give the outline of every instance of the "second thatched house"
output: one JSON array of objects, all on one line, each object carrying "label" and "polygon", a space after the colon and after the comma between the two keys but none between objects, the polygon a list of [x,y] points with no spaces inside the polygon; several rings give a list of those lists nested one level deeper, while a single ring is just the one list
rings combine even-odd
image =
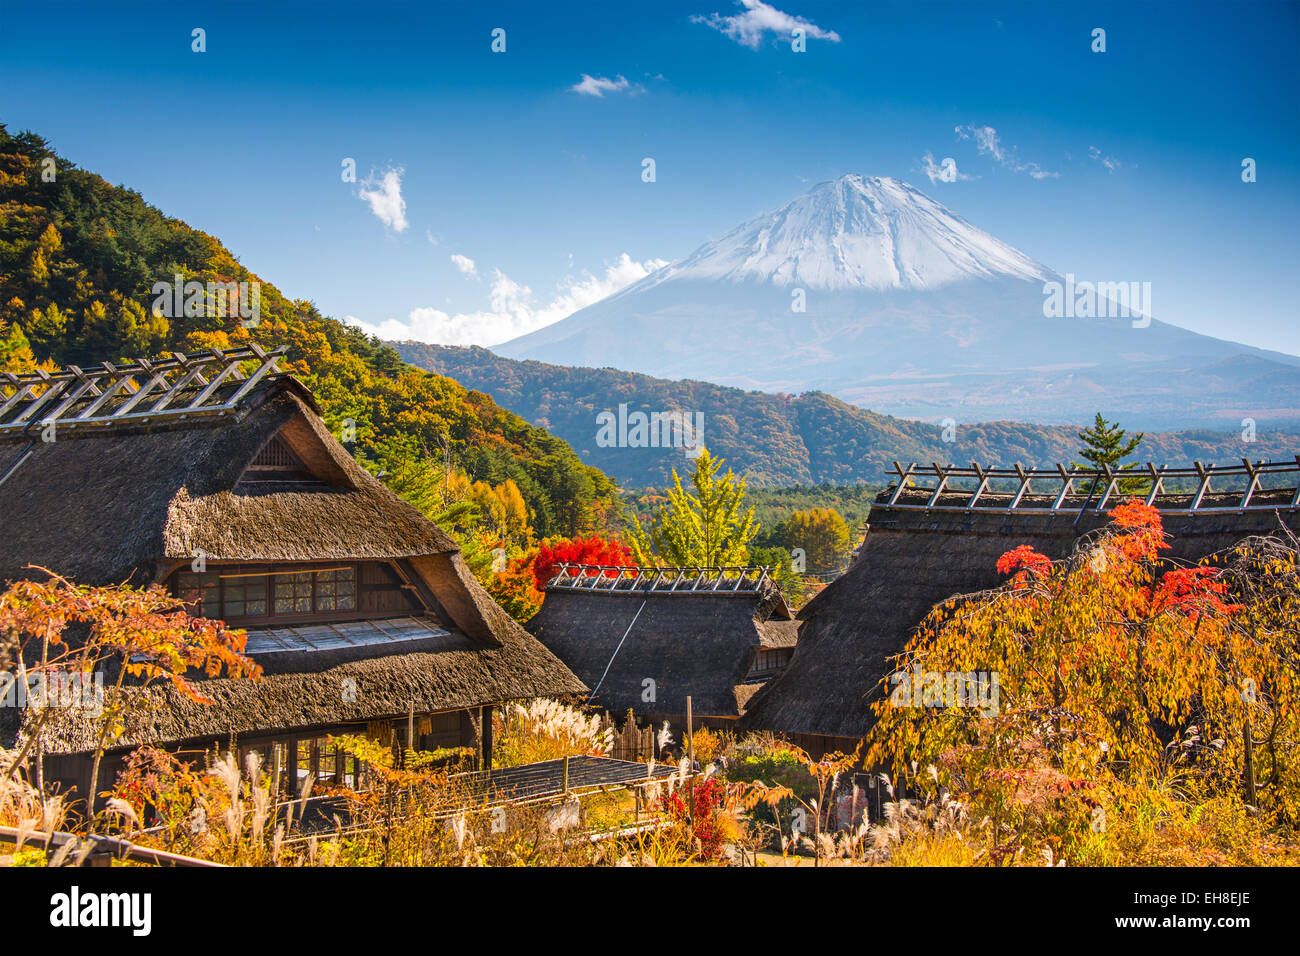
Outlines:
[{"label": "second thatched house", "polygon": [[760,686],[785,668],[794,650],[798,627],[779,590],[761,568],[693,569],[669,568],[607,568],[566,564],[548,585],[542,607],[526,627],[592,689],[589,700],[620,718],[631,710],[641,719],[684,726],[688,695],[697,724],[732,726]]},{"label": "second thatched house", "polygon": [[[260,681],[213,679],[201,683],[213,705],[198,704],[163,685],[135,691],[133,715],[102,767],[96,790],[111,784],[127,750],[146,743],[193,755],[215,747],[259,751],[291,794],[308,780],[353,783],[358,766],[326,741],[328,735],[355,733],[422,748],[471,746],[491,765],[491,708],[509,700],[583,693],[587,690],[566,666],[495,604],[468,571],[454,541],[360,466],[329,431],[309,390],[275,366],[281,352],[248,348],[115,368],[0,379],[0,581],[44,576],[32,566],[51,569],[82,585],[160,584],[202,615],[248,631],[247,652],[265,671]],[[71,711],[43,731],[33,750],[43,755],[45,779],[86,793],[97,724]],[[12,707],[0,715],[0,743],[12,748],[26,730]]]},{"label": "second thatched house", "polygon": [[[937,466],[930,470],[899,469],[900,480],[879,496],[870,513],[868,530],[850,569],[799,611],[799,642],[788,669],[755,695],[741,723],[743,729],[779,732],[814,754],[836,749],[849,753],[872,726],[871,704],[882,691],[880,682],[932,606],[950,597],[991,588],[1002,582],[995,566],[1000,555],[1024,543],[1052,558],[1065,557],[1080,537],[1108,523],[1107,511],[1121,499],[1121,482],[1134,483],[1134,472],[1103,471],[964,468]],[[1171,548],[1168,557],[1188,563],[1229,548],[1248,536],[1300,529],[1300,462],[1288,462],[1179,469],[1147,467],[1140,496],[1160,510]]]}]

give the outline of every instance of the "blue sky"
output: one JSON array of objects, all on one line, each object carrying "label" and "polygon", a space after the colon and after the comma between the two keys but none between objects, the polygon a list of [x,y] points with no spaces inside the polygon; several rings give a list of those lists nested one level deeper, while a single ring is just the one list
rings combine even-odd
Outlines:
[{"label": "blue sky", "polygon": [[[225,242],[244,264],[289,294],[388,333],[487,342],[557,317],[826,179],[851,172],[904,178],[966,218],[1054,269],[1094,280],[1151,281],[1155,316],[1195,330],[1300,354],[1296,281],[1300,252],[1300,5],[1293,2],[955,3],[778,1],[749,10],[732,0],[648,4],[169,3],[10,4],[0,39],[0,122],[42,134],[64,155]],[[953,158],[966,180],[930,182],[925,154]],[[807,52],[790,51],[789,18],[805,23]],[[359,183],[342,182],[340,163],[355,158]],[[1240,181],[1245,156],[1257,160],[1257,183]],[[206,30],[206,53],[191,51],[193,28]],[[506,30],[506,52],[490,51],[494,28]],[[1093,53],[1091,32],[1106,29],[1106,53]],[[656,160],[656,183],[640,178],[645,156]],[[956,127],[997,131],[961,139]],[[751,27],[769,22],[783,29],[753,34]]]}]

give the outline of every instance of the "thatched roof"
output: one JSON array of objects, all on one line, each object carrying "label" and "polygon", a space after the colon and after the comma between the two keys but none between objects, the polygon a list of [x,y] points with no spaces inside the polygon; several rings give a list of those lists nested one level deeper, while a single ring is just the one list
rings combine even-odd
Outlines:
[{"label": "thatched roof", "polygon": [[799,623],[792,619],[781,620],[773,618],[766,621],[756,622],[760,645],[767,649],[793,648],[797,644]]},{"label": "thatched roof", "polygon": [[[320,654],[317,661],[298,660],[294,672],[270,674],[257,681],[220,679],[199,681],[196,686],[215,704],[197,703],[165,684],[124,691],[139,712],[115,747],[132,747],[147,743],[172,746],[215,737],[244,736],[406,717],[412,704],[417,714],[458,709],[538,696],[582,693],[586,689],[551,655],[520,629],[518,634],[504,634],[499,646],[490,647],[459,633],[405,645],[405,652],[341,662],[334,655]],[[93,749],[95,724],[69,711],[47,727],[44,735],[45,753],[76,753]],[[0,728],[0,738],[10,743],[17,729],[11,724]]]},{"label": "thatched roof", "polygon": [[[858,738],[867,732],[872,721],[868,706],[879,680],[887,673],[887,658],[902,651],[913,630],[934,605],[952,596],[997,586],[1002,580],[994,568],[999,555],[1024,543],[1053,558],[1065,557],[1079,535],[1106,523],[1106,518],[1087,513],[1075,526],[1077,511],[1052,514],[1025,514],[1005,511],[905,510],[889,507],[883,495],[871,511],[869,530],[852,567],[809,602],[800,613],[799,641],[788,669],[761,688],[750,702],[741,723],[742,728]],[[1165,529],[1172,535],[1170,556],[1190,562],[1231,546],[1246,536],[1279,530],[1281,520],[1293,529],[1300,528],[1300,514],[1293,508],[1247,512],[1164,513]],[[924,503],[928,493],[905,493],[899,503]],[[990,506],[1010,504],[990,496]]]},{"label": "thatched roof", "polygon": [[[0,436],[0,474],[23,459],[0,487],[0,580],[11,580],[31,574],[24,566],[38,563],[88,585],[131,580],[138,584],[161,578],[177,562],[189,563],[201,549],[210,561],[251,560],[279,561],[390,558],[456,551],[454,541],[357,464],[322,423],[305,388],[287,375],[263,384],[236,414],[221,419],[169,422],[155,426],[132,424],[86,433],[68,432],[47,443],[36,436]],[[312,489],[237,487],[237,481],[261,448],[278,433],[322,482]]]},{"label": "thatched roof", "polygon": [[[46,567],[84,585],[159,582],[203,551],[208,562],[272,562],[384,560],[395,562],[428,589],[452,634],[444,642],[365,660],[342,660],[330,654],[296,655],[292,673],[278,673],[260,683],[207,681],[204,692],[218,700],[217,707],[203,707],[154,689],[156,717],[134,740],[161,743],[199,736],[405,715],[412,699],[418,711],[461,708],[510,699],[585,693],[586,687],[554,656],[494,603],[465,567],[455,541],[362,468],[328,430],[308,389],[287,375],[264,378],[227,412],[189,419],[174,415],[153,421],[111,421],[92,428],[68,427],[47,443],[36,432],[0,432],[0,566],[0,582],[41,575],[27,565]],[[241,481],[250,462],[275,437],[310,471],[310,481],[287,483]],[[354,676],[359,688],[355,703],[341,701],[337,688],[345,676]],[[71,725],[54,733],[69,748],[86,743]]]},{"label": "thatched roof", "polygon": [[[776,585],[766,580],[758,590],[745,593],[648,591],[626,592],[549,589],[540,610],[526,626],[594,691],[591,702],[619,715],[631,709],[641,714],[684,714],[688,694],[696,716],[736,717],[743,708],[736,689],[745,681],[759,647],[784,646],[792,637],[795,624]],[[654,681],[655,701],[642,700],[646,679]]]}]

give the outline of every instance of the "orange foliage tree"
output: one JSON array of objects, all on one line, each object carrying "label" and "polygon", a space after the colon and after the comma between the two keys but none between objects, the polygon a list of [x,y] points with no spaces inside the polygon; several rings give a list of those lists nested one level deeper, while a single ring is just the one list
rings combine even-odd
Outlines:
[{"label": "orange foliage tree", "polygon": [[[931,612],[881,685],[886,692],[872,704],[877,720],[869,740],[868,765],[887,766],[922,789],[935,785],[963,795],[986,812],[994,825],[994,860],[1048,834],[1059,844],[1103,818],[1112,783],[1167,777],[1175,766],[1206,795],[1234,794],[1254,804],[1260,770],[1270,789],[1269,804],[1281,817],[1295,818],[1300,746],[1296,636],[1300,613],[1295,541],[1255,540],[1195,567],[1176,567],[1161,554],[1169,548],[1158,511],[1133,498],[1112,510],[1110,525],[1081,539],[1067,559],[1053,562],[1027,545],[1005,553],[996,567],[1010,579],[996,590],[949,600]],[[1262,766],[1252,728],[1266,728]]]},{"label": "orange foliage tree", "polygon": [[[0,598],[0,657],[17,668],[15,680],[25,686],[78,675],[84,683],[94,687],[96,675],[113,683],[85,715],[97,721],[97,740],[91,780],[97,780],[101,754],[123,731],[140,694],[123,694],[125,684],[139,689],[161,680],[195,701],[211,704],[193,675],[259,679],[262,669],[243,654],[246,638],[243,630],[228,630],[222,622],[190,616],[180,601],[156,585],[142,590],[123,585],[104,587],[81,587],[56,574],[37,568],[50,576],[46,581],[17,581]],[[29,716],[21,745],[3,774],[9,779],[22,764],[43,729],[62,708],[46,699],[28,702]]]}]

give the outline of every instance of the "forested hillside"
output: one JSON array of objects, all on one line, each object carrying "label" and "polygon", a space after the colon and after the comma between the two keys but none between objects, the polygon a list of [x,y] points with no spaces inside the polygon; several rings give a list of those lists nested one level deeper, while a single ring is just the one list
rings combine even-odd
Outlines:
[{"label": "forested hillside", "polygon": [[[453,377],[468,387],[488,392],[498,403],[567,440],[584,459],[628,487],[657,486],[671,480],[671,469],[682,470],[683,455],[680,449],[601,447],[596,443],[598,413],[626,403],[630,410],[703,412],[705,444],[754,486],[772,487],[829,483],[882,482],[893,461],[1044,465],[1075,460],[1079,446],[1077,428],[1001,422],[956,425],[947,432],[940,426],[882,415],[819,392],[790,395],[748,391],[689,380],[673,381],[607,368],[593,369],[505,359],[483,348],[446,347],[408,342],[394,345],[409,363]],[[1148,433],[1135,455],[1136,459],[1186,464],[1194,460],[1228,462],[1242,458],[1289,458],[1300,445],[1300,435],[1261,428],[1248,443],[1240,432]],[[1123,409],[1103,409],[1111,417],[1124,421]]]},{"label": "forested hillside", "polygon": [[[443,465],[460,477],[465,499],[478,495],[480,510],[508,512],[512,497],[521,493],[528,511],[529,534],[569,536],[603,530],[617,518],[618,501],[611,481],[596,469],[583,464],[565,442],[446,377],[409,368],[395,350],[351,327],[321,315],[312,302],[291,300],[239,263],[220,241],[148,206],[137,192],[110,184],[56,155],[43,139],[31,133],[11,134],[0,124],[0,369],[29,370],[35,363],[80,365],[238,345],[251,339],[264,346],[288,345],[288,367],[314,390],[333,429],[350,419],[355,428],[354,453],[377,471],[388,471],[396,489],[412,498],[428,498],[424,486],[436,481],[440,491],[453,488]],[[171,283],[176,275],[202,282],[261,282],[260,323],[245,329],[239,317],[198,315],[170,318],[152,312],[154,282]],[[452,524],[468,522],[463,508],[446,519]],[[437,506],[448,507],[458,503],[441,494]]]}]

